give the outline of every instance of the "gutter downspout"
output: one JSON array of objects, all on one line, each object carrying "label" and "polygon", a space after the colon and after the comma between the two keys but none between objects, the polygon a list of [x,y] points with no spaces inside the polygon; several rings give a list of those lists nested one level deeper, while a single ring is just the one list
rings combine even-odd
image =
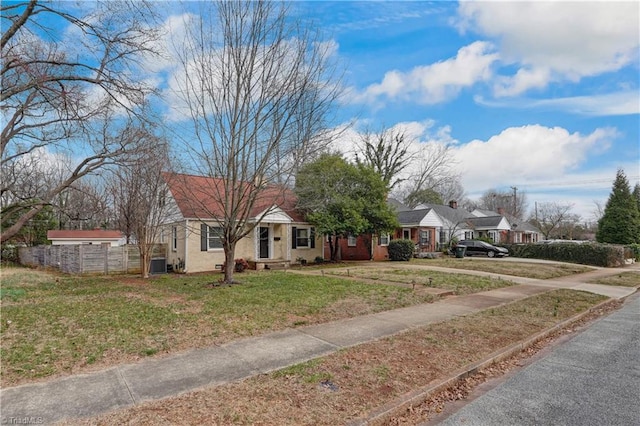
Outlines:
[{"label": "gutter downspout", "polygon": [[185,250],[184,257],[184,269],[183,273],[188,273],[188,269],[187,265],[188,265],[187,259],[188,247],[188,241],[189,219],[186,219],[185,224],[184,246]]},{"label": "gutter downspout", "polygon": [[[370,247],[370,261],[373,261],[374,259],[374,252],[375,244],[377,244],[377,236],[373,235],[375,234],[373,233],[370,234],[370,239],[369,243]],[[375,237],[375,242],[374,240]]]}]

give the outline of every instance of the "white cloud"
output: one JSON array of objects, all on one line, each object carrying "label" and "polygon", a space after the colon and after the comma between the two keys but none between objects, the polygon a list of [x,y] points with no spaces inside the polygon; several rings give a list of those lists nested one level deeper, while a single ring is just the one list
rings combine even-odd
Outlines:
[{"label": "white cloud", "polygon": [[[607,128],[596,129],[589,134],[572,133],[561,127],[552,128],[536,125],[508,128],[485,141],[477,140],[464,144],[452,138],[450,126],[437,127],[433,120],[396,123],[391,129],[404,132],[407,137],[413,140],[412,151],[416,152],[423,148],[427,150],[437,150],[438,144],[451,146],[453,156],[451,164],[452,170],[460,173],[463,186],[469,198],[476,199],[491,188],[508,189],[515,184],[526,196],[531,210],[537,202],[557,202],[573,204],[572,212],[581,216],[583,220],[592,220],[596,201],[604,205],[609,194],[618,168],[625,169],[632,186],[640,179],[640,171],[636,162],[632,161],[604,164],[599,169],[583,170],[583,166],[587,158],[607,151],[618,134],[617,129]],[[356,145],[362,134],[361,129],[367,126],[367,122],[359,122],[352,126],[342,126],[337,131],[339,135],[332,146],[352,160],[356,151]],[[402,173],[411,175],[413,168],[409,164]]]},{"label": "white cloud", "polygon": [[179,15],[174,15],[168,16],[159,30],[160,34],[162,35],[152,48],[159,54],[145,57],[144,65],[146,70],[151,73],[156,73],[175,69],[176,65],[180,63],[180,57],[183,53],[185,48],[185,44],[189,36],[189,28],[198,24],[199,18],[195,15],[188,13],[184,13]]},{"label": "white cloud", "polygon": [[637,91],[627,91],[595,96],[582,96],[563,98],[544,100],[534,102],[533,107],[557,108],[566,110],[574,113],[593,116],[614,115],[631,115],[640,113],[640,96]]},{"label": "white cloud", "polygon": [[465,189],[471,193],[494,187],[500,187],[522,183],[558,181],[565,179],[567,174],[575,170],[582,165],[588,156],[606,151],[610,146],[612,140],[618,137],[618,132],[611,128],[597,129],[590,134],[570,133],[565,129],[558,127],[550,128],[538,125],[508,128],[485,141],[475,140],[457,148],[456,157],[459,162]]},{"label": "white cloud", "polygon": [[457,96],[462,89],[470,87],[480,81],[488,81],[492,76],[491,66],[498,58],[491,43],[478,41],[459,49],[455,57],[429,65],[416,67],[408,72],[393,70],[386,73],[382,81],[371,85],[359,94],[352,88],[350,98],[351,102],[362,103],[372,103],[383,97],[392,100],[410,100],[422,104],[434,104],[447,101]]},{"label": "white cloud", "polygon": [[460,18],[458,28],[463,31],[473,29],[496,40],[499,45],[501,59],[506,63],[519,64],[524,69],[511,78],[503,79],[496,87],[496,95],[515,95],[532,88],[540,88],[552,81],[578,81],[582,78],[619,70],[637,60],[640,41],[639,33],[640,3],[636,2],[461,2],[458,10]]},{"label": "white cloud", "polygon": [[514,76],[504,77],[506,76],[497,76],[493,88],[495,96],[500,97],[517,95],[531,89],[542,89],[546,87],[550,79],[551,73],[548,68],[534,67],[532,68],[522,68],[518,70]]},{"label": "white cloud", "polygon": [[485,106],[494,107],[528,109],[563,110],[575,114],[590,116],[631,115],[640,113],[640,96],[637,91],[631,90],[600,95],[588,96],[581,96],[547,99],[532,99],[522,98],[506,100],[503,99],[498,101],[494,100],[489,101],[479,96],[474,97],[475,102]]},{"label": "white cloud", "polygon": [[624,169],[632,187],[640,180],[640,173],[637,162],[629,161],[625,162],[605,165],[596,169],[567,174],[561,180],[553,181],[531,181],[524,185],[519,185],[518,188],[525,193],[529,204],[529,209],[533,211],[536,203],[548,202],[567,203],[572,204],[572,213],[580,215],[583,221],[593,221],[597,219],[597,202],[603,208],[611,192],[617,169]]},{"label": "white cloud", "polygon": [[[394,134],[399,133],[404,133],[405,139],[412,142],[410,151],[418,151],[422,145],[429,144],[439,144],[454,145],[458,143],[450,134],[451,130],[450,126],[436,127],[436,121],[427,119],[422,121],[417,121],[399,122],[387,129]],[[367,128],[376,133],[381,129],[375,128],[371,129],[369,123],[361,120],[351,125],[341,125],[336,128],[333,148],[342,153],[348,158],[354,158],[357,146],[361,139]]]}]

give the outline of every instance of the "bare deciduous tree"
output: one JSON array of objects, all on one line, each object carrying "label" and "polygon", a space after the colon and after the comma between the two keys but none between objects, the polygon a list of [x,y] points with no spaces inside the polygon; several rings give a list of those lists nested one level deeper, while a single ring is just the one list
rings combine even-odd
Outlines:
[{"label": "bare deciduous tree", "polygon": [[98,179],[87,179],[85,180],[77,181],[60,193],[52,202],[55,211],[57,216],[59,229],[87,229],[109,227],[112,216],[111,210],[109,206],[106,194],[101,183]]},{"label": "bare deciduous tree", "polygon": [[550,237],[556,237],[556,238],[572,240],[578,238],[582,232],[581,216],[576,214],[568,214],[562,222],[558,225],[556,232],[550,234]]},{"label": "bare deciduous tree", "polygon": [[568,203],[548,202],[538,203],[536,216],[532,220],[543,234],[545,239],[549,239],[552,235],[562,228],[571,229],[579,222],[579,216],[571,214],[571,210],[574,204]]},{"label": "bare deciduous tree", "polygon": [[525,191],[499,191],[495,189],[490,189],[484,193],[478,201],[478,208],[494,211],[497,211],[502,208],[506,213],[517,219],[523,219],[527,204],[526,195]]},{"label": "bare deciduous tree", "polygon": [[432,191],[440,195],[444,203],[450,200],[447,198],[458,191],[453,190],[456,184],[459,183],[459,175],[455,170],[455,162],[452,157],[451,145],[440,143],[421,143],[411,156],[411,162],[405,167],[404,172],[411,171],[406,180],[395,189],[396,196],[408,203],[419,198],[419,194]]},{"label": "bare deciduous tree", "polygon": [[[108,109],[102,113],[102,118],[95,117],[90,132],[87,127],[83,148],[78,148],[85,154],[90,151],[89,155],[79,160],[69,155],[51,154],[43,148],[34,150],[3,163],[1,168],[2,184],[0,199],[3,226],[1,240],[6,241],[16,234],[31,219],[46,206],[55,206],[59,199],[60,195],[74,186],[78,186],[83,177],[93,175],[114,165],[135,162],[137,157],[143,155],[153,147],[148,145],[146,140],[139,137],[138,131],[139,122],[134,117],[114,119],[113,112]],[[24,162],[39,164],[45,172],[33,173],[33,169],[25,174]],[[44,180],[41,176],[47,176]]]},{"label": "bare deciduous tree", "polygon": [[[104,1],[87,3],[91,9],[85,14],[77,7],[72,14],[61,4],[31,0],[22,2],[3,3],[1,7],[3,32],[1,42],[1,82],[0,93],[3,122],[0,137],[0,169],[2,180],[2,207],[3,219],[8,212],[13,220],[11,226],[3,227],[0,241],[4,242],[13,236],[44,207],[52,203],[55,197],[82,177],[126,156],[136,144],[123,144],[111,126],[96,127],[96,120],[102,123],[115,119],[127,121],[126,115],[135,114],[151,90],[135,78],[138,74],[136,65],[142,55],[150,54],[157,35],[146,23],[153,14],[144,2],[129,1],[117,2]],[[38,191],[38,197],[30,197],[17,182],[16,167],[26,158],[42,152],[76,159],[64,170],[62,178],[45,190]],[[51,25],[69,24],[64,33]],[[73,40],[64,40],[62,33]]]},{"label": "bare deciduous tree", "polygon": [[358,163],[363,163],[371,168],[380,175],[390,191],[407,178],[400,176],[401,172],[412,160],[415,156],[411,148],[412,141],[408,139],[403,131],[388,129],[383,129],[375,133],[368,130],[361,134],[361,138],[357,146],[356,159]]},{"label": "bare deciduous tree", "polygon": [[170,169],[168,149],[168,144],[150,132],[141,130],[139,137],[147,139],[147,144],[154,147],[154,151],[147,151],[147,155],[139,157],[135,163],[116,169],[112,175],[110,186],[116,218],[119,228],[125,233],[128,243],[134,242],[137,246],[140,254],[141,264],[141,273],[143,278],[149,278],[151,261],[156,244],[161,240],[160,235],[164,223],[174,212],[175,205],[166,202],[167,184],[161,173]]},{"label": "bare deciduous tree", "polygon": [[209,207],[203,204],[198,208],[211,210],[213,204],[218,211],[209,211],[202,221],[213,218],[217,222],[225,256],[225,283],[233,282],[233,266],[236,243],[251,232],[269,209],[255,220],[250,220],[255,206],[265,202],[265,193],[274,202],[283,194],[284,188],[297,167],[296,161],[326,128],[324,121],[338,94],[329,61],[330,49],[316,33],[288,14],[287,6],[283,3],[268,1],[220,1],[202,4],[201,22],[190,26],[191,31],[181,48],[181,64],[184,70],[179,90],[193,126],[193,139],[184,143],[189,154],[190,172],[215,179],[218,184],[212,186],[207,194]]}]

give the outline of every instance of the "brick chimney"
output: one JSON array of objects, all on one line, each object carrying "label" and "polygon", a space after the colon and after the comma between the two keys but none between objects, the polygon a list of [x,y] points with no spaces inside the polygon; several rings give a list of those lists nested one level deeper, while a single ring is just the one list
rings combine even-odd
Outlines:
[{"label": "brick chimney", "polygon": [[497,213],[503,217],[505,212],[503,207],[498,207],[497,209]]},{"label": "brick chimney", "polygon": [[449,207],[453,209],[457,209],[458,206],[457,201],[453,200],[452,199],[449,203]]}]

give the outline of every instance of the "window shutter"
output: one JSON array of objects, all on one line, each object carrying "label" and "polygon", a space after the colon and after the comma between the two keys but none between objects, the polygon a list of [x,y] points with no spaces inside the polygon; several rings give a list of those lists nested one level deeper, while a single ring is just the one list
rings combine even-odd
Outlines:
[{"label": "window shutter", "polygon": [[315,248],[315,228],[313,227],[311,228],[310,229],[310,248]]},{"label": "window shutter", "polygon": [[207,225],[205,224],[201,224],[201,251],[207,251],[208,247],[207,240]]},{"label": "window shutter", "polygon": [[292,236],[291,247],[292,249],[296,249],[297,247],[297,227],[292,227]]}]

